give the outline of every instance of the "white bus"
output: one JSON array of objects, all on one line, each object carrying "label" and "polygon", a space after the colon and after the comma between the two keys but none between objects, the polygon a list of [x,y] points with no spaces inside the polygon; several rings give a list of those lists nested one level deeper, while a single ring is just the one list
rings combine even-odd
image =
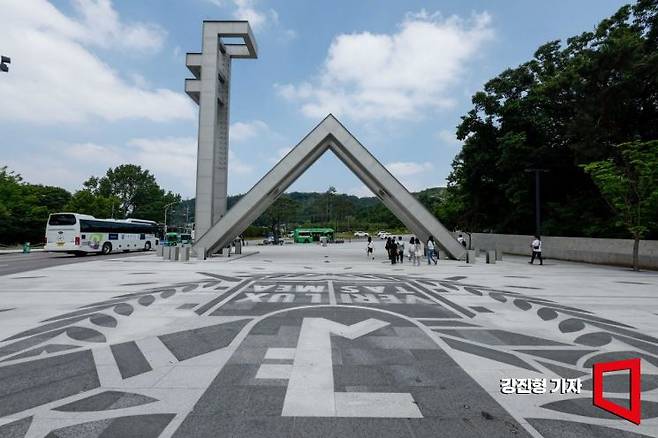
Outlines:
[{"label": "white bus", "polygon": [[118,220],[114,219],[98,219],[89,215],[73,213],[56,213],[50,215],[47,223],[45,251],[52,252],[64,252],[79,255],[84,255],[88,253],[100,253],[105,254],[132,251],[148,251],[155,247],[158,243],[157,233],[158,229],[156,222],[137,219]]}]

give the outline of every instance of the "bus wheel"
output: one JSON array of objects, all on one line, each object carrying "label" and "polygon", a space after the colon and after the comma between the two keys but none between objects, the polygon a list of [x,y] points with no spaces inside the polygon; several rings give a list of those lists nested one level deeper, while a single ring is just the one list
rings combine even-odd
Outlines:
[{"label": "bus wheel", "polygon": [[147,241],[145,244],[144,249],[144,251],[150,251],[151,249],[151,243]]},{"label": "bus wheel", "polygon": [[107,242],[103,244],[102,249],[102,254],[106,255],[110,253],[112,250],[112,245],[108,242]]}]

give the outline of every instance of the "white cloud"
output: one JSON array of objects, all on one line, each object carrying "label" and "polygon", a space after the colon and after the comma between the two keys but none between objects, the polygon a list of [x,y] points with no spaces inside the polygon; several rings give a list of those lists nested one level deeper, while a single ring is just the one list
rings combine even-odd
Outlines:
[{"label": "white cloud", "polygon": [[[164,138],[138,138],[128,141],[127,150],[124,156],[124,162],[129,162],[141,165],[156,175],[164,177],[169,181],[182,185],[185,189],[193,191],[196,171],[197,139],[190,137],[166,137]],[[169,189],[173,189],[173,185],[169,185]]]},{"label": "white cloud", "polygon": [[178,62],[180,61],[184,61],[185,57],[182,55],[182,51],[180,46],[176,45],[173,50],[172,54],[172,58],[176,61]]},{"label": "white cloud", "polygon": [[285,147],[283,148],[279,148],[277,151],[278,160],[282,159],[285,156],[291,151],[292,151],[293,147]]},{"label": "white cloud", "polygon": [[280,40],[284,42],[290,41],[296,38],[297,38],[297,33],[295,30],[291,29],[287,29],[282,32],[282,33],[280,37]]},{"label": "white cloud", "polygon": [[81,16],[83,30],[80,36],[86,41],[102,47],[117,47],[135,50],[160,50],[166,35],[166,31],[158,25],[150,23],[122,23],[110,0],[74,0],[74,6]]},{"label": "white cloud", "polygon": [[404,177],[421,174],[433,170],[433,165],[429,162],[424,162],[420,163],[414,162],[394,162],[386,164],[385,166],[394,176],[399,177]]},{"label": "white cloud", "polygon": [[231,143],[238,143],[247,141],[269,132],[270,130],[268,125],[264,122],[260,120],[256,120],[248,122],[236,122],[231,124],[229,133]]},{"label": "white cloud", "polygon": [[112,121],[138,118],[160,121],[194,118],[194,106],[185,95],[165,89],[147,89],[145,83],[125,80],[112,68],[89,49],[94,46],[144,51],[157,50],[162,44],[163,32],[153,25],[123,23],[108,0],[78,0],[76,6],[81,14],[80,20],[67,16],[45,0],[22,0],[3,3],[2,25],[0,31],[3,53],[12,57],[11,71],[0,80],[0,95],[3,101],[0,107],[0,120],[33,122],[41,124],[74,123],[96,118]]},{"label": "white cloud", "polygon": [[257,32],[261,31],[267,28],[275,28],[280,31],[278,38],[281,41],[285,42],[296,38],[297,34],[294,30],[282,28],[279,18],[278,12],[274,9],[264,10],[258,7],[258,0],[231,0],[227,2],[220,0],[205,0],[218,7],[225,7],[227,3],[233,4],[234,8],[232,15],[236,20],[248,20],[253,30]]},{"label": "white cloud", "polygon": [[354,187],[352,187],[347,189],[346,192],[347,194],[352,195],[359,197],[375,197],[371,190],[366,187],[368,186],[362,185]]},{"label": "white cloud", "polygon": [[432,175],[434,168],[433,164],[429,162],[392,162],[385,165],[385,166],[398,181],[403,184],[407,190],[414,192],[422,189],[428,187],[428,182],[434,179]]},{"label": "white cloud", "polygon": [[444,18],[437,14],[429,14],[424,10],[417,14],[409,14],[394,34],[378,34],[367,32],[338,35],[331,43],[319,77],[296,84],[275,85],[280,96],[300,104],[302,113],[311,118],[320,118],[331,112],[339,116],[347,116],[355,120],[390,119],[409,119],[418,116],[423,110],[451,106],[455,103],[450,91],[459,82],[467,64],[493,35],[490,16],[486,13],[476,14],[466,20],[456,16]]},{"label": "white cloud", "polygon": [[237,175],[250,175],[254,170],[253,166],[243,161],[238,157],[237,157],[235,153],[229,150],[229,173],[233,173]]},{"label": "white cloud", "polygon": [[95,162],[102,158],[103,165],[110,166],[117,164],[121,161],[121,155],[110,146],[101,145],[89,142],[85,143],[74,144],[62,149],[63,153],[69,160],[73,160],[81,162]]},{"label": "white cloud", "polygon": [[292,147],[279,147],[281,148],[276,148],[276,152],[271,156],[268,158],[268,162],[273,165],[276,164],[284,157],[294,148]]},{"label": "white cloud", "polygon": [[449,130],[440,130],[436,135],[436,137],[440,142],[442,146],[446,146],[453,147],[461,145],[461,142],[457,138],[454,132]]},{"label": "white cloud", "polygon": [[[149,170],[156,178],[159,184],[163,189],[181,193],[185,197],[193,197],[195,193],[197,144],[197,139],[192,137],[163,137],[161,138],[134,138],[121,145],[107,145],[90,142],[70,144],[54,143],[51,149],[39,153],[29,153],[29,159],[6,160],[8,166],[22,175],[30,183],[60,186],[72,191],[81,190],[83,182],[91,176],[103,176],[107,169],[123,164],[135,164]],[[245,162],[232,151],[229,151],[229,180],[236,180],[231,176],[251,177],[256,168],[249,162]]]},{"label": "white cloud", "polygon": [[[255,6],[255,0],[232,0],[236,6],[236,9],[233,14],[234,18],[242,20],[247,20],[254,29],[260,29],[268,20],[268,13],[257,10]],[[278,15],[274,11],[276,19],[278,19]]]}]

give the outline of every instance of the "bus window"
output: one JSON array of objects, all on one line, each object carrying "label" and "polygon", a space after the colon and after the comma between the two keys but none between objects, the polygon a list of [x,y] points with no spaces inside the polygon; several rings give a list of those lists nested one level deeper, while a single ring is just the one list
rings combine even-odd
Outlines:
[{"label": "bus window", "polygon": [[54,226],[70,226],[76,224],[76,217],[72,214],[52,214],[50,216],[48,224]]}]

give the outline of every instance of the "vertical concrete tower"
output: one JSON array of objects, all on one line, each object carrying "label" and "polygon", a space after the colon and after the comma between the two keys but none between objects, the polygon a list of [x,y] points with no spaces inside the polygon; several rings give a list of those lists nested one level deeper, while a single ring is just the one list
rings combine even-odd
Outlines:
[{"label": "vertical concrete tower", "polygon": [[195,78],[185,80],[185,91],[199,106],[198,145],[196,186],[195,231],[196,238],[200,237],[222,218],[227,210],[227,192],[230,90],[231,62],[233,58],[257,58],[257,50],[254,37],[247,21],[203,21],[202,51],[198,53],[186,53],[186,65]]}]

